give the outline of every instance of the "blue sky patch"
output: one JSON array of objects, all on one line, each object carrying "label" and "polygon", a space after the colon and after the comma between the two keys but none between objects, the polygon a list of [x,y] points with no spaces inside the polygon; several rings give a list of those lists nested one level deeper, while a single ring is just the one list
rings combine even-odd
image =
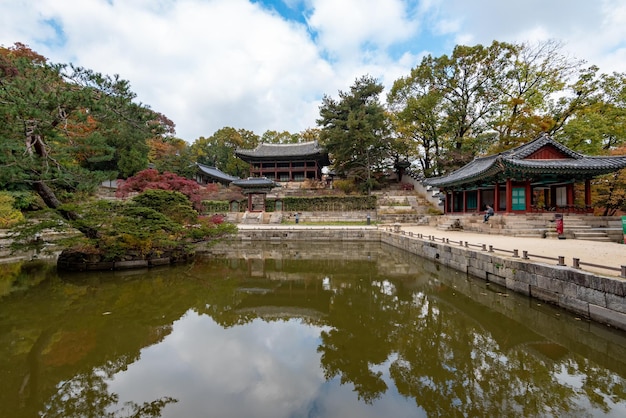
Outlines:
[{"label": "blue sky patch", "polygon": [[58,20],[54,19],[46,19],[42,21],[46,26],[52,29],[54,35],[46,38],[41,41],[44,44],[49,47],[60,47],[65,45],[67,38],[65,33],[61,24]]}]

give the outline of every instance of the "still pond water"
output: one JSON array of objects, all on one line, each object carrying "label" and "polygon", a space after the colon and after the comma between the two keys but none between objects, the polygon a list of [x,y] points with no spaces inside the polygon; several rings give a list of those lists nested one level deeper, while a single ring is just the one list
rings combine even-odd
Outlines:
[{"label": "still pond water", "polygon": [[361,417],[490,416],[626,416],[626,334],[579,319],[564,312],[378,243],[326,245],[252,243],[223,246],[189,264],[146,271],[61,274],[44,265],[0,264],[0,417]]}]

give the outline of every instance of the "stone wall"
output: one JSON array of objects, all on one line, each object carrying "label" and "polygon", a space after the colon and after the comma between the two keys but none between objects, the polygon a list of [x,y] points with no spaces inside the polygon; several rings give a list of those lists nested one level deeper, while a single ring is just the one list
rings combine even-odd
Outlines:
[{"label": "stone wall", "polygon": [[246,229],[240,229],[237,235],[236,239],[244,241],[278,241],[282,240],[291,241],[307,241],[316,242],[331,241],[335,242],[340,241],[380,241],[382,231],[374,227],[329,227],[319,226],[310,227],[288,226],[282,226],[264,229],[262,228]]},{"label": "stone wall", "polygon": [[394,247],[450,267],[454,269],[502,286],[508,289],[558,306],[575,314],[626,331],[626,280],[603,276],[565,266],[554,265],[507,256],[498,255],[480,250],[432,241],[400,232],[394,232],[373,228],[313,227],[309,228],[285,227],[277,229],[260,229],[240,230],[236,239],[245,240],[258,240],[344,241],[380,241]]},{"label": "stone wall", "polygon": [[603,276],[565,266],[552,265],[508,256],[497,255],[479,250],[421,239],[398,233],[387,232],[381,234],[382,242],[453,268],[498,284],[508,289],[555,305],[581,316],[626,331],[626,280]]}]

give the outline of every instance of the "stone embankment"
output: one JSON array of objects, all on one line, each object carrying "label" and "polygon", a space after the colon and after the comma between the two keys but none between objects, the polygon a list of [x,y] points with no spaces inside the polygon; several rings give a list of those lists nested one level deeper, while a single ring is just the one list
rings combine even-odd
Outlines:
[{"label": "stone embankment", "polygon": [[265,228],[261,227],[247,229],[241,228],[237,236],[238,240],[280,240],[320,242],[327,241],[352,241],[356,240],[379,241],[424,258],[429,259],[479,278],[498,284],[508,289],[558,306],[575,314],[626,331],[626,280],[615,277],[610,277],[565,266],[553,265],[511,256],[497,254],[442,242],[434,242],[426,238],[420,238],[413,234],[408,235],[397,231],[362,227],[292,227]]}]

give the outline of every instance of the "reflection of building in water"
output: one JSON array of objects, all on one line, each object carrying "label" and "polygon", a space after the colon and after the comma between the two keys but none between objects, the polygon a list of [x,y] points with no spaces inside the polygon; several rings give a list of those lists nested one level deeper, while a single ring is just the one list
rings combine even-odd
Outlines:
[{"label": "reflection of building in water", "polygon": [[246,294],[234,309],[239,313],[253,313],[266,319],[291,318],[307,318],[313,320],[319,320],[328,314],[330,310],[331,298],[333,293],[324,289],[321,279],[313,279],[309,280],[302,280],[272,281],[272,288],[258,287],[268,282],[261,284],[254,280],[242,282],[238,292]]}]

